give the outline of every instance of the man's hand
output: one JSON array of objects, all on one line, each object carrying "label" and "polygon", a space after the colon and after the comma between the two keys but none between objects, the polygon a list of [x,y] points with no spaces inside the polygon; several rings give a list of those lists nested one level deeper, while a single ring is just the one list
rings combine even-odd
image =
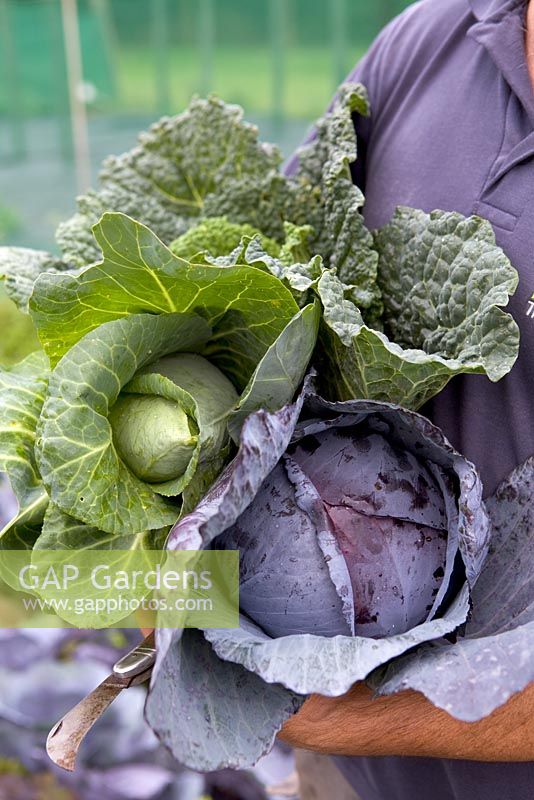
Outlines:
[{"label": "man's hand", "polygon": [[534,761],[534,684],[522,693],[513,696],[507,704],[482,721],[475,723],[460,722],[434,706],[419,693],[408,691],[389,697],[373,699],[372,692],[363,684],[357,684],[344,696],[335,699],[312,694],[297,714],[286,722],[278,736],[292,746],[332,755],[361,756],[400,756],[429,757],[483,761]]}]

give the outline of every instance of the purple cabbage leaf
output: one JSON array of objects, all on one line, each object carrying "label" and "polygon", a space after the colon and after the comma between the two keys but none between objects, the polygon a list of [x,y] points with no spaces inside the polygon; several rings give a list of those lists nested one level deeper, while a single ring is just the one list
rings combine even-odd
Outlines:
[{"label": "purple cabbage leaf", "polygon": [[472,593],[487,552],[489,527],[480,480],[473,465],[455,451],[435,426],[418,414],[387,403],[368,401],[326,402],[315,395],[308,384],[296,404],[274,414],[260,412],[249,417],[244,425],[238,454],[194,511],[175,524],[167,545],[172,549],[240,549],[240,627],[236,629],[177,632],[160,631],[159,655],[146,708],[147,720],[180,762],[200,770],[251,764],[269,749],[280,726],[310,692],[338,696],[383,665],[426,642],[440,640],[460,629],[467,619]]},{"label": "purple cabbage leaf", "polygon": [[534,484],[534,459],[530,458],[506,479],[487,502],[492,524],[490,552],[473,593],[473,610],[463,636],[453,643],[443,640],[430,643],[401,659],[373,677],[373,684],[380,694],[389,694],[409,688],[422,692],[433,704],[464,721],[477,721],[489,714],[534,680],[534,570],[531,556],[534,525],[534,509],[532,501]]}]

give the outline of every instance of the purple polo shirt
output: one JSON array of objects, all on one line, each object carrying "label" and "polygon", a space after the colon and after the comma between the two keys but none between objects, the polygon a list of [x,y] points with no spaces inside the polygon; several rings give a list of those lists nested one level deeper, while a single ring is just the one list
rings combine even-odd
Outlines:
[{"label": "purple polo shirt", "polygon": [[[526,66],[524,43],[526,0],[424,0],[411,7],[387,27],[349,78],[363,82],[369,90],[372,112],[370,121],[356,119],[361,155],[354,177],[366,194],[365,219],[372,229],[388,222],[397,204],[478,214],[492,222],[498,241],[520,273],[519,288],[509,307],[521,328],[520,358],[508,377],[495,385],[483,376],[458,377],[423,410],[442,428],[453,444],[479,466],[488,495],[513,468],[534,453],[534,318],[530,301],[534,288],[534,94]],[[431,759],[377,758],[373,759],[337,759],[338,765],[364,800],[534,800],[534,764],[492,764]]]},{"label": "purple polo shirt", "polygon": [[530,302],[534,289],[534,95],[526,64],[524,42],[526,0],[426,0],[411,7],[386,28],[349,78],[363,82],[369,90],[372,113],[370,121],[356,120],[361,159],[354,176],[366,193],[365,219],[372,229],[386,223],[399,203],[430,211],[436,208],[483,216],[493,224],[497,240],[520,273],[520,284],[508,308],[521,327],[520,356],[510,375],[495,385],[484,376],[458,376],[424,411],[442,428],[452,443],[481,469],[486,494],[491,494],[502,479],[534,452],[534,319]]}]

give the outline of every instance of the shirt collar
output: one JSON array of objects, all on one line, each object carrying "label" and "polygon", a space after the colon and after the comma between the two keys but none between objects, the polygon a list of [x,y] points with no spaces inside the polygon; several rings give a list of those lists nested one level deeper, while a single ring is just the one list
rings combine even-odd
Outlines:
[{"label": "shirt collar", "polygon": [[526,60],[524,37],[525,17],[528,0],[469,0],[472,11],[477,21],[470,28],[467,34],[485,48],[501,73],[529,115],[534,125],[534,91],[531,83]]},{"label": "shirt collar", "polygon": [[468,0],[472,13],[478,21],[486,21],[492,18],[500,18],[508,12],[522,6],[526,6],[528,0]]}]

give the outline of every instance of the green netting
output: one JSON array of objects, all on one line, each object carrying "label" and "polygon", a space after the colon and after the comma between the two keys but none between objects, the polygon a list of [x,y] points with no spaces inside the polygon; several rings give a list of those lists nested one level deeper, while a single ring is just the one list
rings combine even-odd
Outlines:
[{"label": "green netting", "polygon": [[[26,116],[48,114],[68,114],[68,96],[60,2],[55,0],[1,0],[1,55],[2,79],[0,83],[0,114],[22,114]],[[78,5],[81,43],[83,52],[84,80],[96,87],[103,97],[113,98],[115,88],[107,38],[105,4],[82,0]]]},{"label": "green netting", "polygon": [[[340,80],[385,22],[409,4],[407,0],[235,0],[78,0],[78,6],[86,98],[93,109],[121,111],[172,110],[194,91],[226,90],[238,100],[248,100],[249,88],[238,88],[245,72],[258,79],[258,111],[277,103],[283,112],[292,115],[290,82],[304,84],[309,74],[308,94],[312,92],[316,73],[324,76],[318,87]],[[68,115],[68,100],[60,0],[0,0],[0,115],[7,116]],[[284,92],[269,84],[277,81],[287,84],[289,94],[284,103]],[[295,114],[309,114],[306,105]]]}]

